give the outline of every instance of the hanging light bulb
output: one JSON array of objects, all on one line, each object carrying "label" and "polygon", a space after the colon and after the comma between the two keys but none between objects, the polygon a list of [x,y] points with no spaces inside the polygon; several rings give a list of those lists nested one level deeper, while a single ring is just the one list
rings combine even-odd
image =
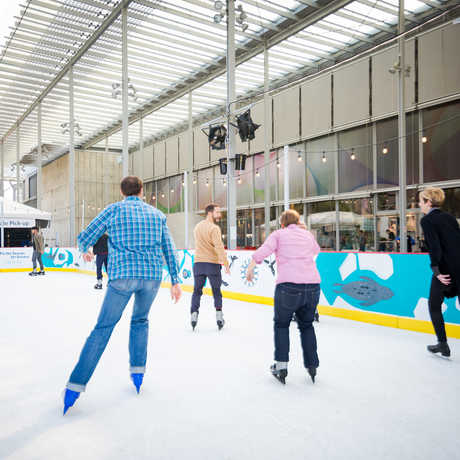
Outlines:
[{"label": "hanging light bulb", "polygon": [[326,154],[325,156],[325,151],[323,151],[322,160],[323,163],[326,163],[327,161]]},{"label": "hanging light bulb", "polygon": [[206,182],[206,187],[209,187],[209,180],[207,177]]},{"label": "hanging light bulb", "polygon": [[302,156],[300,151],[298,154],[297,160],[298,162],[302,162]]},{"label": "hanging light bulb", "polygon": [[385,145],[382,150],[382,154],[386,155],[387,153],[388,155],[389,150]]},{"label": "hanging light bulb", "polygon": [[238,184],[241,184],[242,182],[242,180],[240,176],[238,176]]},{"label": "hanging light bulb", "polygon": [[226,187],[226,181],[227,180],[223,179],[223,186]]},{"label": "hanging light bulb", "polygon": [[193,184],[196,184],[197,182],[197,180],[195,176],[193,179]]},{"label": "hanging light bulb", "polygon": [[165,194],[163,192],[161,195],[162,198],[165,198]]},{"label": "hanging light bulb", "polygon": [[258,169],[256,169],[256,176],[259,177],[260,177],[260,173]]},{"label": "hanging light bulb", "polygon": [[172,187],[171,189],[171,193],[174,193],[174,189]]},{"label": "hanging light bulb", "polygon": [[156,196],[154,194],[152,197],[153,202],[154,201],[156,200]]},{"label": "hanging light bulb", "polygon": [[355,160],[356,158],[356,156],[354,152],[354,148],[352,148],[351,151],[350,158],[351,160]]},{"label": "hanging light bulb", "polygon": [[422,143],[427,143],[428,140],[426,136],[422,136]]},{"label": "hanging light bulb", "polygon": [[280,162],[281,161],[277,160],[276,165],[279,169],[280,167]]}]

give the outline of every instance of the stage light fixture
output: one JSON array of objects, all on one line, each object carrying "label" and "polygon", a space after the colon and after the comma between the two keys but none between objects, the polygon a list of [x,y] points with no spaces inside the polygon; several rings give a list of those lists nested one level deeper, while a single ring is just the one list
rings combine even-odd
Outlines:
[{"label": "stage light fixture", "polygon": [[225,144],[227,132],[226,126],[222,125],[218,126],[213,126],[209,128],[208,141],[210,145],[212,150],[220,150],[225,149]]},{"label": "stage light fixture", "polygon": [[248,110],[237,117],[237,123],[239,135],[242,142],[246,142],[248,140],[253,140],[255,137],[255,132],[260,126],[252,121],[250,110]]}]

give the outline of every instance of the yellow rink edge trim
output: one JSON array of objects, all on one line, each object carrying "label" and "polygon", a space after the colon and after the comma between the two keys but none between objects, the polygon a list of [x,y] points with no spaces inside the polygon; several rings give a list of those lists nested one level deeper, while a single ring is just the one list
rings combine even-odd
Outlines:
[{"label": "yellow rink edge trim", "polygon": [[[319,305],[318,310],[321,314],[350,320],[401,329],[425,333],[434,334],[432,323],[428,321],[396,316],[373,312],[369,312],[354,310],[350,310],[343,308]],[[225,298],[259,304],[274,305],[274,301],[272,297],[267,297],[228,291],[223,290],[221,295]],[[460,338],[460,325],[445,323],[447,337],[452,338]],[[193,286],[187,285],[181,285],[182,290],[186,292],[193,292]],[[210,288],[204,288],[202,293],[212,296],[212,292]],[[162,283],[162,287],[169,288],[171,283]]]},{"label": "yellow rink edge trim", "polygon": [[[379,313],[345,309],[343,308],[318,305],[318,311],[323,315],[330,316],[362,322],[389,327],[419,332],[425,333],[434,334],[433,326],[430,321],[420,320],[412,318],[401,317]],[[223,290],[221,295],[225,298],[253,303],[269,305],[274,306],[274,301],[272,297],[259,296],[250,294],[246,294]],[[90,275],[95,275],[94,271],[75,268],[45,267],[46,271],[57,271],[78,273]],[[460,325],[445,323],[447,337],[460,339]],[[31,268],[7,268],[5,269],[0,269],[0,272],[29,272]],[[193,292],[193,286],[189,285],[181,285],[182,290],[186,292]],[[204,288],[203,293],[212,297],[212,290],[209,288]],[[171,284],[167,282],[162,282],[161,287],[166,288],[170,288]]]}]

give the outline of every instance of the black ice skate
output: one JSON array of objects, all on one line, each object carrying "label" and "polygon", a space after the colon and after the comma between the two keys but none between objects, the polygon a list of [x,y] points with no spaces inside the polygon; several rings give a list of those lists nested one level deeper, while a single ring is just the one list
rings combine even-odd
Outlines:
[{"label": "black ice skate", "polygon": [[313,383],[315,383],[316,371],[316,367],[311,367],[307,369],[308,373],[310,376]]},{"label": "black ice skate", "polygon": [[440,342],[435,345],[431,345],[427,346],[427,350],[433,354],[437,353],[441,353],[442,356],[446,357],[450,357],[450,349],[447,343],[448,342]]},{"label": "black ice skate", "polygon": [[198,316],[198,312],[193,312],[191,315],[191,321],[192,329],[194,330],[197,324]]},{"label": "black ice skate", "polygon": [[287,383],[286,382],[285,380],[288,374],[287,368],[282,369],[278,369],[276,368],[276,364],[273,364],[270,368],[272,375],[283,384]]},{"label": "black ice skate", "polygon": [[216,320],[219,331],[220,330],[222,329],[225,323],[224,319],[223,318],[223,313],[221,310],[217,310],[216,313]]},{"label": "black ice skate", "polygon": [[28,274],[30,275],[28,276],[37,276],[38,274],[38,272],[34,270]]},{"label": "black ice skate", "polygon": [[95,286],[94,285],[94,289],[102,290],[100,289],[102,289],[102,280],[97,280],[97,282]]},{"label": "black ice skate", "polygon": [[45,271],[44,270],[40,270],[42,271],[38,272],[38,275],[45,275]]}]

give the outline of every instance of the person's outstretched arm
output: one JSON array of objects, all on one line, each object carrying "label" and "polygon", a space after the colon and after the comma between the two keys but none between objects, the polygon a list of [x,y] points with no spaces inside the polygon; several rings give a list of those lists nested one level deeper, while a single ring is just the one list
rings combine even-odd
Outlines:
[{"label": "person's outstretched arm", "polygon": [[161,244],[162,250],[168,269],[171,279],[171,296],[176,304],[179,300],[182,294],[179,283],[179,268],[177,258],[177,253],[175,245],[166,222],[166,216],[162,220],[162,237]]},{"label": "person's outstretched arm", "polygon": [[112,213],[112,206],[108,206],[98,215],[93,219],[86,229],[81,232],[78,236],[77,241],[79,249],[83,254],[87,253],[88,249],[95,244],[98,240],[107,230],[107,226]]},{"label": "person's outstretched arm", "polygon": [[254,269],[256,265],[262,263],[264,259],[272,254],[277,249],[278,245],[278,236],[276,231],[269,236],[263,244],[252,256],[252,260],[247,269],[246,277],[248,281],[252,281],[254,274]]}]

